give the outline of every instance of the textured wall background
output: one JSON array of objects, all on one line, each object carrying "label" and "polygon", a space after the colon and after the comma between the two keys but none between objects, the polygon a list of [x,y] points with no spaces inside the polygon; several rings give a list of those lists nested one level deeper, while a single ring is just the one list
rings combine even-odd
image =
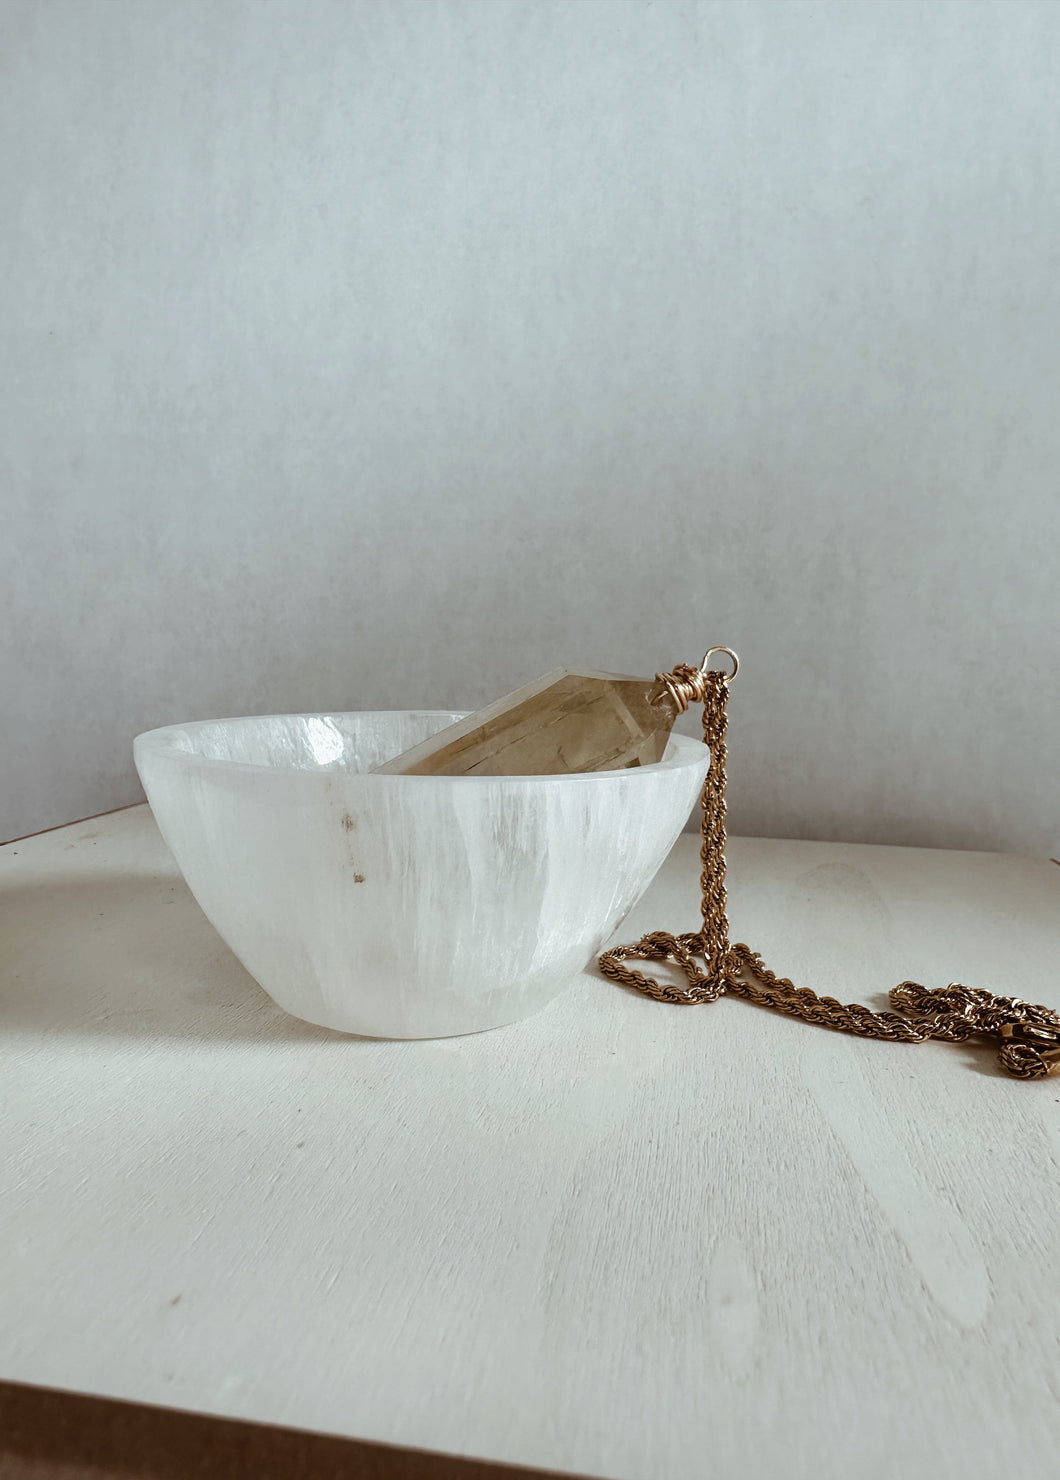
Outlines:
[{"label": "textured wall background", "polygon": [[4,787],[0,837],[40,828],[138,798],[130,740],[139,729],[189,717],[271,710],[478,704],[560,662],[645,672],[728,642],[745,663],[734,692],[732,826],[742,832],[1060,853],[1056,742],[1060,727],[1060,7],[1050,0],[733,3],[631,0],[0,0],[0,314]]}]

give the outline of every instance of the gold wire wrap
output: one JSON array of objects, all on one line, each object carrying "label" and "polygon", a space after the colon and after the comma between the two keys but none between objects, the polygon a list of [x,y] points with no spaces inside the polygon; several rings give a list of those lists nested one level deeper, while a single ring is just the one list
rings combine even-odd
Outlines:
[{"label": "gold wire wrap", "polygon": [[[608,978],[663,1002],[686,1005],[713,1002],[726,993],[830,1029],[878,1039],[909,1043],[938,1039],[959,1042],[977,1034],[1003,1039],[998,1061],[1004,1072],[1019,1078],[1040,1078],[1060,1067],[1060,1016],[1047,1007],[954,984],[933,991],[914,982],[903,982],[889,994],[892,1006],[912,1015],[917,1022],[893,1012],[878,1013],[859,1004],[843,1004],[776,976],[745,943],[730,945],[725,877],[728,689],[739,663],[729,649],[710,649],[699,669],[682,664],[656,677],[658,701],[668,694],[680,714],[693,702],[703,703],[703,737],[712,758],[701,796],[701,930],[676,936],[662,931],[650,932],[634,945],[615,947],[599,957],[599,969]],[[686,988],[661,982],[624,964],[629,960],[672,960],[688,979]],[[706,669],[707,658],[715,651],[730,652],[734,672],[726,674]]]},{"label": "gold wire wrap", "polygon": [[694,668],[689,665],[679,664],[672,671],[664,673],[656,673],[652,702],[658,702],[664,694],[668,694],[678,713],[684,713],[692,703],[704,703],[706,699],[707,674],[703,670]]}]

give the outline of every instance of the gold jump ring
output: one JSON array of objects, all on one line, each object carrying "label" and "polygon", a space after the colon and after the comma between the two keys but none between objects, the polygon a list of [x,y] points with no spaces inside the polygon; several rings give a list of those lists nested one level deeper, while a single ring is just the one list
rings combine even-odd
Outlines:
[{"label": "gold jump ring", "polygon": [[707,665],[712,656],[719,653],[727,655],[732,663],[732,671],[724,676],[729,682],[736,677],[739,666],[739,659],[733,650],[724,646],[713,646],[707,650],[700,665],[700,670],[704,673],[708,671]]}]

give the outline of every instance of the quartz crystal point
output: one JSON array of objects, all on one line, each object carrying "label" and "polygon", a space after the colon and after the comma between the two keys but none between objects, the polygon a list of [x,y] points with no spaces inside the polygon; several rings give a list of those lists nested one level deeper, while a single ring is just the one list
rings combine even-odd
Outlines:
[{"label": "quartz crystal point", "polygon": [[558,668],[441,731],[376,769],[383,774],[506,776],[563,774],[626,768],[658,762],[663,756],[677,712],[671,698],[664,692],[656,704],[650,701],[655,692],[652,680],[608,673],[581,673]]}]

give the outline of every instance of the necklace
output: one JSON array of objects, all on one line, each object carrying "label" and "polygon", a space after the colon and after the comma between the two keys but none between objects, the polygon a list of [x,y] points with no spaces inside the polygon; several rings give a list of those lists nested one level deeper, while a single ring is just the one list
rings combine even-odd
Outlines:
[{"label": "necklace", "polygon": [[[930,989],[911,981],[902,982],[889,993],[893,1012],[876,1012],[859,1004],[845,1004],[777,976],[747,944],[729,942],[726,887],[727,702],[740,662],[730,648],[712,647],[698,668],[683,664],[657,676],[653,700],[682,712],[692,703],[703,704],[703,737],[712,758],[701,796],[702,925],[698,931],[677,935],[655,930],[635,944],[613,948],[598,958],[601,971],[609,978],[659,1001],[687,1005],[714,1002],[726,993],[836,1031],[904,1043],[918,1043],[933,1039],[960,1042],[974,1036],[1000,1040],[999,1065],[1007,1074],[1026,1079],[1040,1078],[1060,1068],[1060,1015],[1046,1007],[952,983],[942,989]],[[675,962],[687,979],[686,987],[665,984],[624,964],[630,960]],[[718,653],[730,659],[728,672],[707,667]]]}]

